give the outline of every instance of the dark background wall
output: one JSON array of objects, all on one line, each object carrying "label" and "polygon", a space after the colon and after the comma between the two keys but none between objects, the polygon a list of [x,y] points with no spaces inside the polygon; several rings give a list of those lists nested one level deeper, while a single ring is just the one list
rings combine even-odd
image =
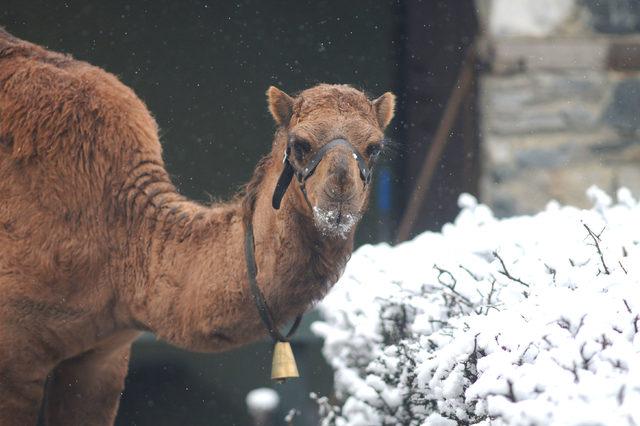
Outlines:
[{"label": "dark background wall", "polygon": [[0,24],[16,35],[102,67],[115,74],[145,101],[159,123],[168,167],[181,191],[195,199],[228,198],[249,178],[258,159],[270,150],[274,126],[266,108],[265,92],[269,85],[275,85],[288,92],[296,92],[320,82],[352,83],[376,96],[392,88],[394,67],[393,34],[397,18],[394,1],[375,1],[365,5],[344,1],[325,1],[303,2],[245,0],[231,2],[177,1],[166,0],[144,1],[93,1],[1,0]]},{"label": "dark background wall", "polygon": [[[443,111],[457,80],[460,66],[478,31],[474,0],[457,0],[453,1],[408,1],[403,3],[403,14],[405,18],[399,34],[399,44],[402,48],[397,71],[397,85],[401,99],[396,124],[396,138],[403,144],[394,162],[396,170],[396,202],[399,207],[395,217],[399,218],[408,202],[425,159],[443,115]],[[475,84],[458,112],[455,123],[448,133],[448,144],[433,176],[432,181],[413,228],[412,236],[426,229],[438,230],[458,214],[457,198],[461,192],[477,193],[478,170],[477,127],[475,100],[476,89]]]},{"label": "dark background wall", "polygon": [[[463,51],[475,32],[472,1],[417,1],[381,0],[362,2],[336,1],[271,1],[249,0],[209,2],[190,0],[125,1],[121,0],[95,1],[0,0],[0,24],[14,35],[85,60],[114,73],[145,101],[159,123],[166,164],[180,191],[196,200],[228,199],[251,174],[256,161],[270,149],[274,126],[266,108],[265,90],[272,84],[292,93],[320,82],[348,83],[368,91],[373,98],[390,89],[398,95],[398,114],[389,131],[394,146],[377,170],[372,205],[358,230],[358,243],[391,240],[451,88]],[[262,341],[238,351],[219,355],[191,354],[161,344],[148,335],[134,345],[132,363],[117,423],[124,425],[188,424],[249,425],[244,409],[244,395],[254,387],[269,385],[270,344]],[[331,390],[331,371],[321,359],[318,342],[305,326],[294,344],[304,379],[279,387],[284,409],[299,408],[304,414],[295,424],[314,424],[314,408],[307,399],[309,390],[328,395]],[[452,160],[437,173],[435,189],[425,203],[418,229],[438,227],[456,214],[455,198],[462,187],[458,144],[444,155]]]}]

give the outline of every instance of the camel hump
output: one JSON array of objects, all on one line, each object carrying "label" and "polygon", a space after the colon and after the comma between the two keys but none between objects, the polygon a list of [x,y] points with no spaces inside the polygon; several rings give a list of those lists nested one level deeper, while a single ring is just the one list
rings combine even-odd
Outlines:
[{"label": "camel hump", "polygon": [[26,57],[57,66],[66,66],[76,61],[69,55],[54,52],[47,50],[40,46],[18,38],[7,31],[4,27],[0,27],[0,60],[16,56]]},{"label": "camel hump", "polygon": [[64,158],[69,167],[92,170],[92,162],[119,154],[125,151],[143,153],[159,161],[161,151],[155,122],[142,101],[113,75],[99,68],[61,53],[53,52],[35,44],[19,39],[0,27],[0,143],[10,144],[14,160],[23,160],[37,156],[41,158]]},{"label": "camel hump", "polygon": [[19,39],[8,32],[4,27],[0,26],[0,44],[6,44],[18,42],[20,41]]}]

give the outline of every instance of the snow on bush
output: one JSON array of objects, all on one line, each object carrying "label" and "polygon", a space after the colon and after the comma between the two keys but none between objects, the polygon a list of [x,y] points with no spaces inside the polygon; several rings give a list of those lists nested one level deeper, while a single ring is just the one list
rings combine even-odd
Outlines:
[{"label": "snow on bush", "polygon": [[335,371],[335,391],[340,404],[333,406],[326,397],[317,398],[324,425],[530,425],[556,424],[567,425],[640,425],[640,205],[625,188],[619,191],[615,205],[608,195],[593,187],[587,192],[595,206],[589,211],[552,203],[540,214],[500,220],[468,194],[460,198],[461,213],[453,224],[444,225],[441,233],[428,232],[395,247],[384,244],[362,247],[354,254],[341,280],[319,307],[325,321],[314,323],[313,330],[325,339],[323,353]]}]

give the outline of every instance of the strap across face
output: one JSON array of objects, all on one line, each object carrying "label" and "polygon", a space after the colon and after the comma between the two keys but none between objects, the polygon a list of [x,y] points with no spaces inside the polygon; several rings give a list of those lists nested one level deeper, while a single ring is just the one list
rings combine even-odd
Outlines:
[{"label": "strap across face", "polygon": [[292,179],[295,172],[293,167],[286,157],[284,163],[284,168],[279,178],[274,191],[272,198],[272,205],[274,209],[279,209],[283,197]]},{"label": "strap across face", "polygon": [[[371,176],[371,172],[367,166],[365,161],[353,146],[344,139],[334,139],[321,147],[307,163],[303,169],[296,172],[293,166],[289,160],[287,152],[285,152],[283,172],[281,174],[276,185],[272,199],[272,205],[274,209],[279,209],[281,202],[294,174],[295,174],[303,189],[306,181],[313,173],[327,152],[339,145],[347,146],[351,151],[354,158],[357,162],[361,178],[366,185],[370,182]],[[306,199],[306,192],[304,191]]]}]

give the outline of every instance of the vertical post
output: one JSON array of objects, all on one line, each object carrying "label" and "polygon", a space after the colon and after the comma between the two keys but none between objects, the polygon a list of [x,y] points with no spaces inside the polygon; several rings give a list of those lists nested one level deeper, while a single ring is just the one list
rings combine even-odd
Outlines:
[{"label": "vertical post", "polygon": [[429,149],[412,192],[404,215],[401,220],[395,242],[399,243],[409,238],[413,226],[428,191],[434,174],[449,139],[449,135],[455,123],[460,107],[472,84],[474,76],[475,48],[475,42],[468,48],[457,79],[456,84],[447,102],[442,119],[438,127],[432,144]]}]

